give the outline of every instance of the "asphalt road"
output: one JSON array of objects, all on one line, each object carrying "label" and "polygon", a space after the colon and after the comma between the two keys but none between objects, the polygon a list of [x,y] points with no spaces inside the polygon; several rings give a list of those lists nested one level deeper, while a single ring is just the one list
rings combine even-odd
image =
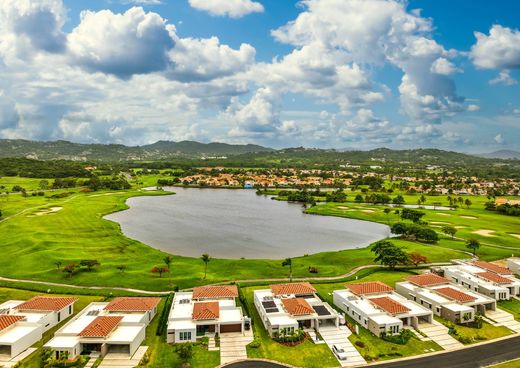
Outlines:
[{"label": "asphalt road", "polygon": [[[520,336],[491,343],[446,353],[408,360],[378,364],[373,366],[379,368],[478,368],[487,366],[514,359],[520,358]],[[226,368],[285,368],[285,366],[267,362],[248,360],[248,361],[236,363],[226,366]]]}]

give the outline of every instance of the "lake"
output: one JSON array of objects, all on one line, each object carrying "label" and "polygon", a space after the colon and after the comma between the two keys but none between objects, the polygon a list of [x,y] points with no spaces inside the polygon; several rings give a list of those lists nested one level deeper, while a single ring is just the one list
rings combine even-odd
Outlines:
[{"label": "lake", "polygon": [[155,248],[178,255],[197,257],[204,253],[216,258],[280,259],[327,251],[333,251],[363,247],[391,235],[387,225],[351,219],[304,214],[302,204],[276,201],[267,196],[259,196],[252,190],[209,189],[187,188],[164,188],[177,193],[169,196],[147,196],[130,198],[127,202],[129,209],[105,216],[106,219],[119,223],[123,232],[127,237],[138,240]]}]

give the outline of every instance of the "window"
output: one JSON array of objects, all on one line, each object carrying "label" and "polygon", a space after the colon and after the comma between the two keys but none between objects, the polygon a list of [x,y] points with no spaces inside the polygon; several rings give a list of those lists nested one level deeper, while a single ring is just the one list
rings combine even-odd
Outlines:
[{"label": "window", "polygon": [[72,312],[72,305],[69,305],[69,312],[67,313],[71,314]]},{"label": "window", "polygon": [[179,336],[179,340],[182,341],[190,341],[191,339],[191,333],[190,331],[186,331],[184,332],[180,332]]},{"label": "window", "polygon": [[57,318],[59,323],[61,320],[61,312],[58,312]]}]

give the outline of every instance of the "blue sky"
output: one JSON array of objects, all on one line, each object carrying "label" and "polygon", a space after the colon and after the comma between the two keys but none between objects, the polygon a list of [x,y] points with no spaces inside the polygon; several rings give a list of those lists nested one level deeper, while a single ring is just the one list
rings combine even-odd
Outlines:
[{"label": "blue sky", "polygon": [[45,140],[65,139],[78,142],[120,143],[133,145],[151,143],[157,140],[176,140],[222,141],[232,143],[255,143],[276,147],[303,146],[366,149],[383,146],[392,148],[433,147],[470,152],[483,152],[501,149],[520,149],[520,17],[520,1],[504,0],[491,4],[484,0],[303,0],[88,0],[4,0],[0,13],[0,137]]}]

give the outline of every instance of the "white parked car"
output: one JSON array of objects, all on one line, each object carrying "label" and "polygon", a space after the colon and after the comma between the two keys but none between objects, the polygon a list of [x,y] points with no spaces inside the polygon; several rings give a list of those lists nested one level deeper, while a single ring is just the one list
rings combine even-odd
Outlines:
[{"label": "white parked car", "polygon": [[333,353],[336,355],[339,360],[347,360],[347,355],[344,349],[337,345],[333,345],[332,348]]}]

